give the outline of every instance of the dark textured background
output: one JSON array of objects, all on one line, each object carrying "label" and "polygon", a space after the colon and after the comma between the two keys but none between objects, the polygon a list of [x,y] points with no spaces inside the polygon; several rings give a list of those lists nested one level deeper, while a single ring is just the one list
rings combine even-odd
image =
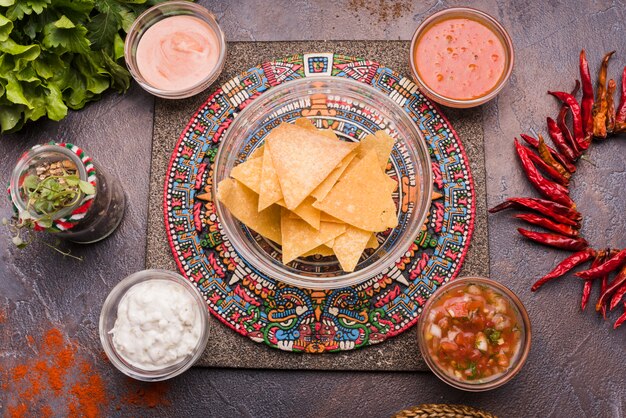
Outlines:
[{"label": "dark textured background", "polygon": [[[7,238],[0,240],[0,383],[5,383],[5,370],[37,354],[37,348],[26,341],[27,334],[37,339],[51,326],[60,327],[69,338],[79,343],[79,355],[91,359],[104,376],[112,399],[106,416],[387,416],[402,408],[424,402],[462,403],[482,407],[501,416],[620,417],[626,415],[625,330],[614,331],[592,311],[580,312],[579,301],[582,284],[570,277],[531,295],[529,285],[567,254],[529,244],[514,233],[515,222],[505,213],[489,216],[490,275],[515,290],[528,308],[533,326],[533,346],[526,366],[514,380],[502,388],[483,394],[465,393],[449,388],[430,373],[282,371],[195,368],[170,382],[166,397],[172,405],[149,410],[123,405],[116,409],[128,386],[127,380],[101,359],[97,330],[98,312],[107,293],[122,277],[144,267],[154,99],[135,86],[124,96],[111,95],[58,123],[40,122],[17,134],[0,140],[0,182],[5,183],[19,154],[34,144],[53,139],[64,139],[84,146],[97,161],[121,178],[129,199],[128,211],[119,231],[103,243],[72,249],[86,258],[84,263],[63,259],[37,243],[22,252],[14,249]],[[485,146],[488,207],[507,197],[534,193],[519,170],[512,148],[512,138],[522,132],[545,130],[545,117],[559,111],[554,101],[544,93],[548,88],[567,90],[574,84],[579,48],[586,48],[594,75],[603,52],[618,49],[609,73],[616,78],[626,61],[625,22],[626,7],[622,1],[514,2],[479,0],[471,4],[496,16],[510,32],[515,44],[517,63],[509,84],[494,101],[480,108]],[[285,40],[409,39],[416,25],[432,12],[459,2],[355,1],[277,1],[199,1],[216,12],[230,41]],[[573,197],[586,216],[582,231],[594,246],[625,247],[626,169],[625,141],[623,137],[594,145],[574,178]],[[16,400],[10,387],[0,389],[0,416]],[[0,207],[2,217],[11,214],[8,203]],[[67,413],[61,404],[55,411],[60,417]]]}]

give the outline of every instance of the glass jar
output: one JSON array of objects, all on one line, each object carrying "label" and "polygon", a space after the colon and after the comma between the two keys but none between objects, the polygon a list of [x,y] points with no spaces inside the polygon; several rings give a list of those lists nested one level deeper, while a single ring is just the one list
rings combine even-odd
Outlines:
[{"label": "glass jar", "polygon": [[[121,184],[117,178],[110,175],[83,153],[81,149],[71,144],[58,144],[52,143],[34,147],[23,155],[17,163],[12,173],[10,183],[10,196],[19,218],[29,218],[34,222],[36,230],[41,230],[54,233],[59,237],[76,243],[85,244],[97,242],[107,237],[115,230],[122,220],[125,209],[125,196]],[[28,207],[27,198],[22,187],[25,178],[29,175],[38,175],[37,168],[56,163],[68,161],[75,166],[80,179],[89,182],[95,186],[95,195],[86,195],[81,192],[80,198],[72,205],[50,215],[53,221],[51,226],[38,225],[37,221],[44,216]]]}]

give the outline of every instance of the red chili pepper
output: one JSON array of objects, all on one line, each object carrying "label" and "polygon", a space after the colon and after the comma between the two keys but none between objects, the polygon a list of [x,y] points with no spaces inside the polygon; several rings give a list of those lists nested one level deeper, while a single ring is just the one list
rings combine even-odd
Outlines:
[{"label": "red chili pepper", "polygon": [[544,284],[551,280],[562,276],[577,266],[587,261],[596,256],[596,252],[591,248],[587,248],[583,250],[571,255],[559,263],[554,269],[539,280],[531,287],[531,291],[535,291],[538,289]]},{"label": "red chili pepper", "polygon": [[616,84],[614,80],[610,79],[608,83],[607,94],[607,113],[606,126],[607,134],[611,134],[614,132],[616,119],[615,108],[614,94],[616,89]]},{"label": "red chili pepper", "polygon": [[[610,276],[606,275],[601,278],[601,282],[600,295],[602,295],[605,291],[608,285],[608,281],[609,277]],[[609,258],[615,255],[618,251],[614,249],[608,249],[604,251],[604,261],[608,258]],[[607,308],[605,304],[603,304],[601,308],[601,312],[604,320],[605,319],[606,321],[606,312]]]},{"label": "red chili pepper", "polygon": [[601,295],[596,305],[596,311],[600,311],[602,307],[606,302],[608,298],[612,294],[626,282],[626,265],[620,271],[613,281],[607,287]]},{"label": "red chili pepper", "polygon": [[[585,309],[589,300],[593,284],[593,281],[585,281],[584,283],[581,302],[581,310]],[[592,263],[591,268],[597,267],[599,265],[604,261],[604,252],[602,251],[597,253],[595,258]]]},{"label": "red chili pepper", "polygon": [[554,96],[570,108],[572,114],[573,130],[574,138],[580,151],[588,148],[589,144],[585,140],[582,124],[582,119],[580,106],[574,96],[566,92],[555,92],[549,91],[548,93]]},{"label": "red chili pepper", "polygon": [[533,210],[549,217],[560,223],[577,227],[579,226],[579,220],[583,218],[580,213],[573,209],[545,199],[515,197],[513,198],[509,198],[504,202],[489,210],[490,213],[495,213],[513,207],[520,207],[520,208]]},{"label": "red chili pepper", "polygon": [[538,155],[533,152],[529,152],[528,155],[531,159],[538,167],[541,171],[542,170],[554,180],[560,184],[566,187],[569,185],[569,180],[565,177],[556,169]]},{"label": "red chili pepper", "polygon": [[577,160],[577,153],[567,143],[563,134],[563,133],[555,121],[551,118],[547,116],[547,124],[548,130],[550,137],[555,145],[560,152],[569,159],[573,161]]},{"label": "red chili pepper", "polygon": [[616,291],[611,299],[609,306],[609,309],[612,310],[615,308],[622,298],[626,293],[626,283],[623,283]]},{"label": "red chili pepper", "polygon": [[[620,101],[616,115],[616,127],[619,131],[619,124],[626,124],[626,69],[625,65],[622,75],[621,84],[621,94]],[[626,125],[625,125],[624,129],[626,130]]]},{"label": "red chili pepper", "polygon": [[622,323],[626,321],[626,301],[624,304],[624,312],[616,321],[613,328],[615,329],[619,327]]},{"label": "red chili pepper", "polygon": [[[571,173],[576,172],[576,167],[572,161],[568,161],[567,157],[561,154],[552,148],[548,146],[547,147],[554,158],[558,161]],[[519,134],[525,142],[537,149],[539,145],[539,141],[531,136],[524,134]]]},{"label": "red chili pepper", "polygon": [[[557,124],[570,148],[573,150],[577,158],[582,154],[570,130],[567,125],[566,120],[567,114],[569,109],[567,105],[563,104],[561,107],[559,114],[557,118]],[[571,95],[575,97],[578,92],[580,88],[580,83],[577,79],[575,86],[571,93]],[[583,132],[584,130],[584,119],[583,121]]]},{"label": "red chili pepper", "polygon": [[606,138],[607,134],[606,130],[607,108],[606,77],[608,69],[608,63],[611,57],[616,52],[614,51],[608,53],[604,56],[598,76],[597,87],[597,96],[592,109],[593,123],[593,136],[600,138]]},{"label": "red chili pepper", "polygon": [[589,68],[584,49],[580,52],[580,59],[579,63],[582,86],[581,113],[582,122],[585,135],[585,142],[590,144],[593,134],[593,121],[592,110],[594,103],[594,98],[593,87],[589,70]]},{"label": "red chili pepper", "polygon": [[586,280],[596,279],[601,277],[614,271],[621,267],[626,261],[626,249],[624,249],[619,252],[611,257],[598,267],[583,271],[576,274],[578,276]]},{"label": "red chili pepper", "polygon": [[571,226],[558,223],[544,217],[533,214],[518,214],[514,217],[523,220],[531,224],[537,225],[547,229],[551,231],[575,238],[579,236],[579,231]]},{"label": "red chili pepper", "polygon": [[559,234],[530,231],[522,228],[517,228],[518,232],[525,237],[541,244],[571,251],[579,251],[588,247],[588,244],[586,240],[582,238],[571,238]]},{"label": "red chili pepper", "polygon": [[573,207],[576,205],[569,196],[568,190],[564,187],[552,181],[548,180],[540,174],[528,156],[530,150],[522,146],[516,139],[515,144],[516,150],[521,161],[524,170],[529,180],[539,192],[549,199],[569,207]]}]

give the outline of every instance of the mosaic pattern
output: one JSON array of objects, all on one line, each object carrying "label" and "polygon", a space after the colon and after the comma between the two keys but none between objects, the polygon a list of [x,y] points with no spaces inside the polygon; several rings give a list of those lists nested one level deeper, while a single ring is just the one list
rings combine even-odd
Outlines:
[{"label": "mosaic pattern", "polygon": [[[172,156],[165,186],[164,210],[167,233],[173,253],[181,271],[203,294],[212,313],[231,328],[253,340],[282,350],[315,353],[348,350],[381,342],[404,331],[416,322],[426,300],[439,286],[455,277],[464,259],[472,233],[475,207],[473,186],[468,162],[460,141],[444,117],[418,90],[410,80],[372,61],[326,53],[298,55],[262,64],[235,77],[216,90],[194,116],[182,134]],[[239,111],[267,89],[292,79],[321,75],[345,77],[369,84],[387,94],[411,116],[426,138],[431,156],[435,191],[425,227],[405,254],[384,272],[359,285],[328,291],[294,288],[252,269],[241,260],[221,231],[211,196],[212,164],[223,134]],[[311,116],[330,111],[324,104],[312,102],[310,108],[301,110],[302,116]]]}]

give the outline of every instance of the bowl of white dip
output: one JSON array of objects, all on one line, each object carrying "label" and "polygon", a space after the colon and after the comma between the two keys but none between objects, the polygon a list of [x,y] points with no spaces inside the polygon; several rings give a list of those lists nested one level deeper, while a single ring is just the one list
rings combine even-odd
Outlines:
[{"label": "bowl of white dip", "polygon": [[184,372],[196,362],[206,347],[207,341],[208,308],[202,296],[192,283],[180,275],[170,271],[153,269],[136,272],[119,282],[110,293],[105,301],[101,312],[99,324],[100,339],[107,357],[115,367],[128,376],[142,381],[158,381],[168,379]]}]

